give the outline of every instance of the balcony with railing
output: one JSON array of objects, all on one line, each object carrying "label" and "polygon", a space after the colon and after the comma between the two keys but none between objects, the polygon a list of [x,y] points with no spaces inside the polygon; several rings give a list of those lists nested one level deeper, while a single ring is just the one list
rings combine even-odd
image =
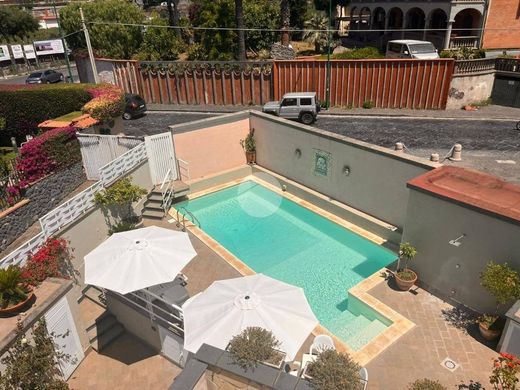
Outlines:
[{"label": "balcony with railing", "polygon": [[479,46],[479,40],[480,40],[479,36],[452,36],[450,39],[449,49],[471,48],[478,48]]}]

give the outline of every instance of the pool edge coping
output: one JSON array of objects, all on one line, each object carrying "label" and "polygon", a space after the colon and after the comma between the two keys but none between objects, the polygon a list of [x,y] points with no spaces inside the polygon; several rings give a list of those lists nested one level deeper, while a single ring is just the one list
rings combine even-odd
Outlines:
[{"label": "pool edge coping", "polygon": [[[332,337],[338,350],[347,353],[362,366],[366,365],[401,337],[417,325],[373,296],[368,292],[386,280],[382,276],[383,270],[379,270],[354,286],[347,290],[347,294],[353,296],[393,323],[356,352],[344,342],[319,323],[312,332],[314,335],[326,334]],[[265,186],[284,197],[349,230],[381,246],[386,240],[335,215],[291,194],[284,192],[275,186],[252,175],[248,175],[242,178],[230,181],[190,194],[188,198],[193,199],[231,187],[247,181],[254,181]],[[257,273],[201,229],[189,221],[186,228],[243,276],[253,275]],[[172,218],[176,219],[174,206],[167,212]]]}]

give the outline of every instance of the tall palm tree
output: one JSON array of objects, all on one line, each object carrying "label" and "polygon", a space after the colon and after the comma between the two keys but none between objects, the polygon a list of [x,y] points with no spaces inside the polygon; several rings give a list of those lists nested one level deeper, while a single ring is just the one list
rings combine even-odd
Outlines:
[{"label": "tall palm tree", "polygon": [[[167,0],[167,5],[169,24],[170,26],[175,27],[179,27],[180,22],[179,11],[179,0]],[[180,29],[176,28],[175,31],[178,36],[182,35],[181,34]]]},{"label": "tall palm tree", "polygon": [[238,31],[237,30],[238,40],[238,57],[239,61],[245,61],[246,59],[245,36],[244,25],[243,0],[235,0],[235,15],[236,23]]},{"label": "tall palm tree", "polygon": [[303,35],[303,39],[313,44],[317,53],[321,52],[322,48],[327,45],[327,38],[328,38],[326,30],[329,28],[329,22],[327,18],[324,13],[317,13],[319,12],[313,14],[311,18],[304,23],[306,30]]},{"label": "tall palm tree", "polygon": [[281,29],[286,31],[282,31],[281,38],[281,44],[285,46],[289,46],[289,31],[290,25],[290,11],[289,0],[281,0],[280,5],[281,25]]}]

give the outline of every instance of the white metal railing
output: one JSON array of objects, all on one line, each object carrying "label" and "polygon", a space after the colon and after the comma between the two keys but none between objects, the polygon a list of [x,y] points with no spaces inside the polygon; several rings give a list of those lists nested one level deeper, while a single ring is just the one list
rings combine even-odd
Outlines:
[{"label": "white metal railing", "polygon": [[[151,322],[156,322],[158,319],[165,322],[168,326],[173,328],[178,331],[183,335],[184,334],[183,323],[183,311],[181,307],[166,301],[165,300],[146,289],[140,290],[123,295],[113,291],[110,291],[110,293],[135,306],[147,313]],[[177,315],[153,303],[154,300],[159,300],[171,308],[179,314]],[[174,319],[177,323],[171,321],[170,319]]]},{"label": "white metal railing", "polygon": [[42,232],[28,240],[11,253],[0,260],[0,268],[6,267],[12,264],[22,264],[26,259],[29,254],[34,252],[45,242],[46,238],[55,234],[63,227],[76,220],[87,211],[94,207],[94,194],[98,191],[108,186],[121,177],[147,158],[145,145],[142,143],[100,168],[100,174],[101,180],[86,189],[40,218],[40,223]]},{"label": "white metal railing", "polygon": [[94,194],[102,189],[103,189],[103,184],[99,181],[86,189],[40,218],[40,224],[43,232],[46,237],[52,236],[64,226],[74,221],[94,206]]},{"label": "white metal railing", "polygon": [[100,180],[105,187],[110,185],[122,175],[134,167],[139,163],[147,158],[145,143],[141,143],[115,159],[109,163],[100,168]]},{"label": "white metal railing", "polygon": [[37,248],[45,242],[46,238],[43,232],[41,232],[30,239],[24,243],[8,255],[3,258],[0,262],[0,268],[5,268],[11,265],[16,265],[23,264],[29,254],[34,253]]},{"label": "white metal railing", "polygon": [[188,183],[192,180],[191,179],[189,165],[187,161],[177,158],[180,180],[185,182]]}]

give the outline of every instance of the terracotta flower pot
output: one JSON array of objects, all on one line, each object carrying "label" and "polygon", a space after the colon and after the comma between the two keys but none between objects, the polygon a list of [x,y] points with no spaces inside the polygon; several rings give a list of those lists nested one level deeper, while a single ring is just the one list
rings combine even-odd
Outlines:
[{"label": "terracotta flower pot", "polygon": [[484,339],[488,340],[489,341],[493,341],[497,339],[501,334],[501,330],[497,329],[490,329],[490,327],[486,324],[482,322],[478,322],[480,333]]},{"label": "terracotta flower pot", "polygon": [[16,314],[22,311],[28,303],[32,300],[34,296],[34,293],[35,292],[31,291],[27,294],[27,298],[23,301],[18,303],[18,304],[4,308],[5,309],[0,308],[0,314],[1,316],[13,314]]},{"label": "terracotta flower pot", "polygon": [[413,279],[403,279],[399,276],[399,272],[394,273],[396,283],[399,289],[403,291],[407,291],[414,285],[417,280],[417,274],[413,271],[409,269],[407,271],[413,274]]},{"label": "terracotta flower pot", "polygon": [[246,151],[246,160],[248,164],[252,164],[256,163],[256,151]]}]

